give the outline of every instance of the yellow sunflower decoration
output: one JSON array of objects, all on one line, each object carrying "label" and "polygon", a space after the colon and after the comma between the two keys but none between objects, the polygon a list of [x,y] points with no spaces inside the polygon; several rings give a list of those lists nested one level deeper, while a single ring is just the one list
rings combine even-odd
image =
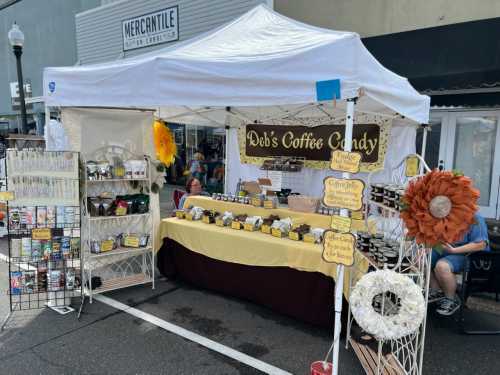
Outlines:
[{"label": "yellow sunflower decoration", "polygon": [[156,155],[157,159],[164,163],[168,167],[174,162],[177,152],[177,148],[175,143],[173,134],[163,121],[156,119],[153,124],[154,142],[156,151]]}]

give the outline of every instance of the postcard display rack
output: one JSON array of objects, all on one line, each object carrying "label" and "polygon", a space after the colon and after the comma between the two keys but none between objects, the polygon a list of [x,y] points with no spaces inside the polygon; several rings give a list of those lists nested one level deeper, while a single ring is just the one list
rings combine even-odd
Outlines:
[{"label": "postcard display rack", "polygon": [[61,313],[73,311],[70,307],[71,297],[81,297],[80,241],[79,154],[75,152],[54,152],[32,149],[8,149],[6,156],[8,192],[14,194],[8,202],[7,220],[8,224],[9,264],[9,287],[10,311],[36,309],[48,306]]},{"label": "postcard display rack", "polygon": [[[391,200],[386,200],[376,199],[369,191],[365,199],[366,221],[369,216],[377,220],[377,232],[384,235],[383,241],[399,243],[399,251],[397,263],[391,266],[386,263],[382,263],[373,256],[365,252],[360,252],[369,261],[369,271],[384,269],[390,269],[407,276],[413,280],[422,290],[427,305],[431,265],[431,251],[414,241],[408,240],[405,236],[405,226],[399,215],[399,206],[391,204]],[[351,345],[367,374],[388,374],[421,375],[422,371],[425,337],[426,314],[418,330],[414,333],[396,340],[377,340],[374,345],[364,345],[356,341],[352,334],[353,318],[349,307],[346,348]],[[383,315],[390,315],[396,313],[398,308],[398,302],[393,294],[387,293],[374,297],[374,308]],[[391,173],[391,185],[401,187],[406,186],[410,179],[415,177],[407,177],[403,164],[409,158],[418,158],[424,169],[430,171],[423,160],[417,155],[411,155],[407,156]],[[353,280],[358,271],[355,262],[350,277],[350,288],[354,287]],[[373,172],[368,175],[368,190],[372,186],[371,181],[377,172]]]},{"label": "postcard display rack", "polygon": [[[149,195],[151,184],[151,163],[148,157],[135,155],[128,150],[118,146],[107,146],[97,150],[87,157],[82,178],[84,183],[82,222],[82,251],[84,288],[91,304],[93,295],[130,286],[151,283],[154,290],[154,250],[153,246],[154,234],[153,216],[150,208]],[[135,197],[141,197],[141,202],[134,201]]]}]

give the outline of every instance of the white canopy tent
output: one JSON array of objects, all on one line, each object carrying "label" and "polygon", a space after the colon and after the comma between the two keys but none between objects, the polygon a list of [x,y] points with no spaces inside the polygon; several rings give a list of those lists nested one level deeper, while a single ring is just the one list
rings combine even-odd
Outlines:
[{"label": "white canopy tent", "polygon": [[[311,118],[324,119],[325,125],[338,118],[346,118],[345,150],[351,151],[354,102],[349,100],[357,98],[356,113],[403,119],[407,123],[428,124],[430,99],[414,90],[407,80],[384,68],[367,50],[356,33],[334,31],[310,26],[282,16],[263,5],[259,5],[235,20],[213,31],[173,46],[135,57],[96,65],[50,68],[44,70],[44,93],[46,106],[57,107],[153,108],[164,120],[186,124],[237,127],[251,123],[265,123],[271,120],[286,120],[288,124],[308,125]],[[336,296],[342,298],[343,267],[338,267]],[[337,346],[340,324],[336,324],[335,342]],[[338,318],[340,323],[340,310],[336,310]],[[334,357],[335,368],[338,362]]]}]

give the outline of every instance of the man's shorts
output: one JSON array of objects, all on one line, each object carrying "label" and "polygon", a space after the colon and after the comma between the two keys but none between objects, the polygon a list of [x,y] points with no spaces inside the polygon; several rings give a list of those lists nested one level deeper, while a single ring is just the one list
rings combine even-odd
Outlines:
[{"label": "man's shorts", "polygon": [[440,260],[446,261],[449,264],[450,268],[453,273],[458,273],[462,272],[464,267],[465,261],[465,254],[450,254],[444,251],[441,254],[435,250],[432,250],[432,259],[431,264],[433,270],[435,267],[437,262]]}]

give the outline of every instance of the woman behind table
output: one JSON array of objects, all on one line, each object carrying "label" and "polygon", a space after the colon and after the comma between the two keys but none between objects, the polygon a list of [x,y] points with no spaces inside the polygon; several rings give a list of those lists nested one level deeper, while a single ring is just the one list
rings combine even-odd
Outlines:
[{"label": "woman behind table", "polygon": [[183,195],[179,202],[179,207],[180,209],[184,208],[184,205],[186,200],[189,196],[200,195],[208,195],[207,193],[203,192],[201,183],[197,178],[193,177],[192,177],[187,180],[186,185],[186,194]]},{"label": "woman behind table", "polygon": [[487,227],[484,218],[477,213],[475,216],[475,222],[461,240],[453,244],[445,244],[442,251],[432,250],[432,268],[429,295],[429,303],[438,302],[436,310],[437,313],[444,316],[450,316],[460,308],[461,302],[458,296],[456,295],[457,285],[455,274],[463,271],[465,260],[465,256],[469,253],[481,251],[490,251],[489,247]]}]

